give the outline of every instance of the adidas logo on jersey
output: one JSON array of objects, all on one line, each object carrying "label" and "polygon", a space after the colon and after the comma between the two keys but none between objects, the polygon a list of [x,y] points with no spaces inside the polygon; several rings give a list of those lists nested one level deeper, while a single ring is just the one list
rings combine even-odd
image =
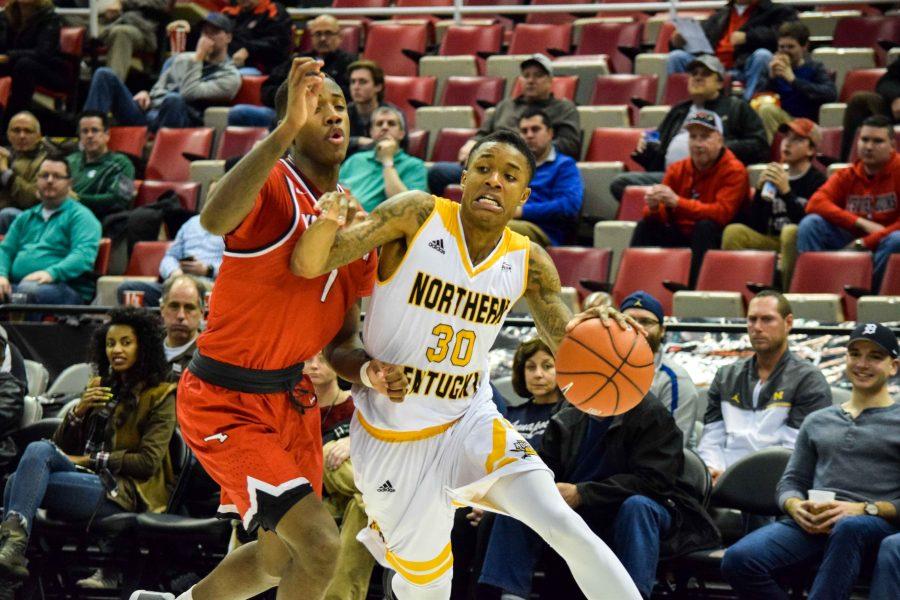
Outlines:
[{"label": "adidas logo on jersey", "polygon": [[428,245],[429,247],[441,253],[441,254],[445,254],[444,242],[443,239],[438,239],[431,241]]},{"label": "adidas logo on jersey", "polygon": [[375,491],[383,493],[392,493],[396,491],[391,484],[390,480],[387,480]]}]

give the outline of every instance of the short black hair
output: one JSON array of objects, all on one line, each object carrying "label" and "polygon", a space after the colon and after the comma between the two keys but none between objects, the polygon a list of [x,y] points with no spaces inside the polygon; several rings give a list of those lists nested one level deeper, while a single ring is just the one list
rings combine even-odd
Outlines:
[{"label": "short black hair", "polygon": [[537,107],[529,107],[518,119],[519,124],[524,119],[530,119],[536,117],[540,117],[544,125],[549,129],[554,129],[551,120],[545,111]]},{"label": "short black hair", "polygon": [[[288,88],[289,76],[277,89],[275,97],[276,120],[281,120],[285,115],[288,96]],[[322,72],[320,73],[325,81],[330,81],[336,84],[343,94],[343,90],[331,76],[326,73]]]},{"label": "short black hair", "polygon": [[529,177],[529,181],[534,174],[537,167],[534,155],[527,145],[522,137],[516,132],[505,130],[498,130],[478,140],[470,152],[466,164],[467,170],[473,158],[481,146],[490,143],[506,144],[512,146],[525,157],[530,170]]},{"label": "short black hair", "polygon": [[49,161],[54,162],[59,162],[64,164],[66,169],[66,174],[67,178],[72,178],[71,169],[66,157],[63,153],[55,151],[47,154],[40,162],[38,167],[44,163]]},{"label": "short black hair", "polygon": [[868,117],[861,123],[860,127],[865,126],[876,128],[881,128],[887,131],[889,140],[893,142],[894,136],[894,127],[892,121],[887,116],[878,114],[880,115],[873,115]]},{"label": "short black hair", "polygon": [[782,318],[787,318],[787,316],[792,314],[792,306],[786,297],[781,293],[776,290],[770,289],[762,290],[752,298],[751,301],[757,299],[771,297],[776,299],[777,309]]},{"label": "short black hair", "polygon": [[782,24],[778,30],[778,37],[788,37],[794,39],[802,46],[806,46],[810,37],[810,30],[805,24],[800,21],[790,21]]},{"label": "short black hair", "polygon": [[109,131],[110,123],[108,113],[96,110],[85,110],[79,114],[77,122],[80,129],[80,123],[83,118],[100,118],[104,131]]}]

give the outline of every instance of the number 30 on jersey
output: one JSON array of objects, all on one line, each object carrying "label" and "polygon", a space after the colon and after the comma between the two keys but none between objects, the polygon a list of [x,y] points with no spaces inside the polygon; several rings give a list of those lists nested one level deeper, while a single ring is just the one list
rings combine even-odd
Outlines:
[{"label": "number 30 on jersey", "polygon": [[435,345],[426,349],[426,357],[430,362],[439,363],[445,360],[449,354],[450,362],[454,365],[460,367],[466,366],[470,362],[473,352],[476,339],[475,331],[465,330],[454,331],[450,325],[444,324],[437,324],[431,332],[436,338]]}]

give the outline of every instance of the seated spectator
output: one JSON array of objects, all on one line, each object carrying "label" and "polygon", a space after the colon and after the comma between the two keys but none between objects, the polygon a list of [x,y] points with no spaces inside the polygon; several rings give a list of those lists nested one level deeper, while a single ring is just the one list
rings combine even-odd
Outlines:
[{"label": "seated spectator", "polygon": [[[199,214],[187,220],[179,230],[160,263],[159,273],[161,282],[185,274],[197,277],[204,287],[211,288],[222,261],[225,247],[222,236],[214,236],[201,227]],[[160,300],[164,285],[156,282],[124,281],[117,290],[118,303],[123,304],[125,291],[139,291],[144,293],[143,305],[150,307],[160,306]]]},{"label": "seated spectator", "polygon": [[0,372],[6,372],[10,373],[27,387],[27,375],[23,357],[20,351],[15,344],[9,341],[7,330],[0,325]]},{"label": "seated spectator", "polygon": [[896,58],[888,67],[887,72],[877,81],[874,93],[864,91],[856,92],[850,97],[843,118],[843,128],[840,160],[849,161],[852,148],[858,128],[868,117],[876,115],[883,115],[892,121],[895,125],[900,123],[900,58]]},{"label": "seated spectator", "polygon": [[[808,119],[800,118],[780,126],[779,130],[785,134],[781,142],[781,163],[771,162],[760,176],[755,194],[749,206],[746,217],[747,224],[733,223],[727,226],[723,233],[722,248],[726,250],[741,250],[745,249],[772,250],[780,252],[782,280],[782,289],[788,291],[797,254],[797,225],[805,214],[805,207],[808,200],[826,180],[825,175],[811,164],[822,141],[822,135],[817,125]],[[764,196],[762,191],[767,182],[773,187],[772,197]]]},{"label": "seated spectator", "polygon": [[[100,28],[98,39],[107,47],[106,64],[123,83],[131,69],[132,61],[142,55],[156,53],[158,44],[157,37],[160,24],[167,14],[169,2],[165,0],[101,0],[98,4]],[[143,65],[146,70],[150,65]]]},{"label": "seated spectator", "polygon": [[[561,496],[612,549],[632,578],[644,599],[650,597],[660,556],[676,555],[715,545],[718,539],[715,527],[695,498],[696,491],[684,480],[683,437],[668,410],[650,393],[634,408],[619,416],[598,419],[565,402],[551,419],[543,438],[539,454],[554,473]],[[520,521],[498,517],[494,523],[480,582],[503,589],[509,599],[530,597],[532,574],[545,542]],[[549,556],[545,571],[545,588],[552,591],[548,598],[582,598],[565,563]]]},{"label": "seated spectator", "polygon": [[722,118],[725,145],[745,166],[767,161],[770,151],[760,118],[747,102],[723,92],[724,67],[718,59],[710,55],[703,55],[694,59],[687,67],[689,73],[688,88],[690,99],[673,107],[664,118],[658,129],[659,142],[640,140],[632,157],[646,169],[646,173],[636,172],[624,173],[615,177],[610,185],[610,191],[619,202],[627,185],[651,185],[662,182],[665,170],[675,163],[689,157],[688,133],[684,128],[685,121],[700,109],[714,112]]},{"label": "seated spectator", "polygon": [[[24,398],[27,392],[25,380],[17,377],[12,373],[10,368],[0,368],[0,479],[8,474],[10,465],[19,454],[19,449],[12,437],[21,427],[24,408]],[[8,343],[5,330],[0,327],[0,354],[9,357]],[[9,361],[4,360],[4,366]]]},{"label": "seated spectator", "polygon": [[359,152],[348,158],[341,166],[339,176],[340,183],[351,191],[366,211],[370,212],[389,197],[410,190],[426,190],[427,180],[427,170],[423,161],[406,153],[404,149],[406,145],[406,124],[402,112],[392,106],[384,106],[376,109],[372,118],[371,135],[375,145],[373,149]]},{"label": "seated spectator", "polygon": [[871,585],[869,600],[893,600],[900,587],[900,534],[894,534],[881,541]]},{"label": "seated spectator", "polygon": [[664,312],[661,304],[656,298],[644,291],[637,291],[626,297],[620,305],[620,310],[635,319],[647,332],[646,339],[655,357],[655,372],[650,391],[670,412],[683,435],[685,446],[694,446],[694,424],[698,417],[698,393],[688,372],[678,363],[668,358],[660,350],[662,341],[665,335]]},{"label": "seated spectator", "polygon": [[889,120],[882,116],[873,116],[865,120],[860,130],[858,145],[859,159],[849,167],[837,171],[811,197],[806,206],[807,215],[799,224],[797,244],[799,253],[849,248],[874,251],[874,276],[873,289],[877,290],[891,254],[900,252],[900,157],[896,151],[894,130]]},{"label": "seated spectator", "polygon": [[86,111],[80,117],[78,123],[80,150],[71,154],[67,158],[72,174],[72,190],[82,204],[89,208],[101,222],[109,215],[127,210],[130,206],[135,192],[134,187],[135,168],[130,159],[123,154],[109,151],[109,121],[106,113]]},{"label": "seated spectator", "polygon": [[[788,5],[774,3],[770,0],[733,0],[717,10],[700,25],[716,56],[735,78],[744,83],[743,99],[748,102],[758,90],[760,81],[767,71],[777,44],[777,32],[782,23],[797,20],[796,11]],[[667,74],[687,71],[695,56],[681,49],[686,41],[680,34],[674,33],[671,44],[675,49],[669,53],[667,61]]]},{"label": "seated spectator", "polygon": [[180,274],[169,278],[163,286],[160,308],[165,334],[163,346],[166,359],[171,367],[171,381],[177,382],[193,356],[203,316],[206,288],[195,278],[189,275]]},{"label": "seated spectator", "polygon": [[581,136],[580,119],[575,104],[567,99],[555,97],[552,92],[553,64],[544,54],[534,54],[521,63],[522,94],[517,97],[504,99],[498,104],[490,117],[485,119],[476,135],[460,148],[457,163],[438,162],[429,169],[428,189],[437,194],[442,194],[446,185],[459,183],[468,156],[477,141],[498,130],[519,131],[520,118],[530,108],[540,108],[549,118],[554,134],[553,142],[556,150],[577,160],[581,153]]},{"label": "seated spectator", "polygon": [[37,84],[54,90],[63,91],[70,83],[67,76],[68,68],[59,48],[61,21],[52,0],[12,0],[7,2],[0,23],[0,76],[12,76],[10,95],[2,114],[8,116],[29,109]]},{"label": "seated spectator", "polygon": [[[83,522],[121,512],[159,512],[165,509],[174,484],[174,477],[168,447],[176,425],[175,408],[175,385],[166,381],[168,370],[162,344],[162,331],[155,316],[143,310],[128,308],[112,311],[109,322],[99,328],[92,339],[91,358],[95,370],[106,375],[93,378],[76,406],[67,413],[51,440],[35,441],[28,445],[15,473],[7,482],[4,499],[5,519],[2,524],[3,536],[0,546],[0,573],[8,582],[28,578],[25,554],[37,509],[44,508],[60,519]],[[79,582],[80,587],[109,588],[116,584],[118,574],[102,570]]]},{"label": "seated spectator", "polygon": [[[896,337],[890,329],[875,323],[863,323],[852,332],[848,346],[846,374],[853,387],[850,400],[839,406],[830,406],[808,416],[801,426],[794,451],[777,488],[777,502],[788,517],[752,532],[727,550],[722,561],[722,573],[741,599],[787,599],[791,597],[775,580],[779,572],[808,569],[814,562],[818,567],[808,598],[849,599],[862,566],[871,564],[883,539],[900,531],[897,526],[900,507],[900,406],[888,393],[888,382],[898,371],[900,351]],[[815,501],[807,496],[813,490],[831,491],[837,499],[825,502]]]},{"label": "seated spectator", "polygon": [[584,185],[574,159],[557,151],[553,144],[554,133],[550,119],[542,109],[530,108],[519,119],[519,131],[535,158],[537,166],[529,187],[531,191],[525,204],[517,207],[514,218],[509,224],[510,228],[544,247],[552,245],[564,245],[574,238],[583,198]]},{"label": "seated spectator", "polygon": [[71,197],[71,174],[68,163],[61,155],[49,155],[38,168],[38,195],[40,203],[24,212],[15,219],[0,246],[0,294],[7,296],[13,292],[28,294],[28,303],[45,304],[80,304],[90,301],[94,293],[94,281],[90,276],[98,251],[101,233],[100,223],[90,210]]},{"label": "seated spectator", "polygon": [[747,172],[744,166],[724,144],[722,120],[717,113],[701,109],[685,120],[684,129],[688,132],[689,157],[667,167],[662,184],[653,185],[647,193],[643,219],[637,225],[631,242],[631,246],[690,247],[693,252],[689,282],[694,285],[703,257],[708,249],[719,247],[723,230],[733,219],[746,198],[749,185]]},{"label": "seated spectator", "polygon": [[837,98],[837,90],[833,80],[822,63],[811,59],[808,53],[809,29],[801,21],[791,21],[781,25],[778,31],[778,50],[768,65],[768,71],[760,77],[759,92],[778,94],[779,103],[761,103],[757,110],[763,122],[770,144],[779,126],[788,122],[792,119],[803,118],[812,121],[817,121],[820,106],[827,102],[834,102]]},{"label": "seated spectator", "polygon": [[291,19],[283,5],[271,0],[237,0],[234,5],[223,8],[221,12],[234,22],[233,36],[228,48],[229,54],[242,75],[261,75],[269,72],[286,59],[291,43]]},{"label": "seated spectator", "polygon": [[832,405],[830,387],[819,369],[811,363],[796,356],[788,349],[788,336],[793,324],[791,306],[783,295],[774,291],[763,291],[756,295],[748,305],[747,327],[753,356],[719,368],[707,393],[707,406],[702,434],[697,450],[715,482],[724,470],[748,454],[770,446],[794,447],[801,424],[810,413]]},{"label": "seated spectator", "polygon": [[383,106],[394,106],[384,100],[384,87],[385,73],[377,63],[367,60],[359,60],[352,63],[348,68],[348,72],[351,100],[347,110],[350,127],[350,141],[348,149],[348,157],[358,151],[367,149],[375,142],[370,136],[372,117],[376,109]]},{"label": "seated spectator", "polygon": [[228,46],[232,39],[233,22],[221,13],[210,12],[202,22],[201,34],[194,52],[184,52],[176,55],[149,92],[141,91],[133,96],[112,70],[107,67],[99,68],[94,74],[84,106],[84,111],[112,112],[117,125],[146,126],[154,131],[161,127],[189,127],[202,125],[202,112],[207,106],[229,102],[237,93],[241,84],[240,74],[228,55]]},{"label": "seated spectator", "polygon": [[12,150],[0,146],[0,234],[5,234],[12,222],[18,214],[38,203],[37,184],[37,175],[39,167],[50,151],[49,145],[42,136],[40,123],[31,112],[22,112],[15,115],[10,119],[7,134]]},{"label": "seated spectator", "polygon": [[508,406],[505,417],[515,429],[534,449],[539,450],[541,446],[541,440],[552,416],[563,397],[556,383],[555,359],[552,352],[539,337],[520,343],[513,358],[512,369],[512,386],[518,396],[528,400],[515,406]]},{"label": "seated spectator", "polygon": [[350,422],[355,407],[349,391],[341,390],[338,384],[337,375],[321,353],[305,362],[303,372],[311,380],[320,409],[324,460],[323,485],[325,492],[323,501],[330,513],[340,522],[341,540],[335,574],[324,596],[328,600],[366,600],[370,578],[375,562],[373,556],[356,538],[356,534],[367,527],[368,523],[360,491],[356,488],[352,464],[350,460]]}]

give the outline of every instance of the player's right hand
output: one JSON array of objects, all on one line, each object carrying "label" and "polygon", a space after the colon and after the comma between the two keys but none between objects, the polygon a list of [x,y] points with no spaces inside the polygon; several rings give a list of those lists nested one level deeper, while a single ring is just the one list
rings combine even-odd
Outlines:
[{"label": "player's right hand", "polygon": [[324,194],[320,197],[317,203],[317,207],[320,212],[319,219],[328,220],[334,222],[341,228],[347,221],[349,202],[346,192],[332,191]]},{"label": "player's right hand", "polygon": [[367,373],[374,389],[378,392],[387,397],[393,402],[401,402],[404,400],[408,382],[402,367],[383,362],[376,359],[371,359],[367,369]]},{"label": "player's right hand", "polygon": [[315,59],[308,57],[294,57],[288,79],[288,97],[285,114],[282,122],[296,134],[304,125],[308,119],[315,111],[318,104],[318,96],[323,84],[324,80],[319,70],[323,64]]}]

